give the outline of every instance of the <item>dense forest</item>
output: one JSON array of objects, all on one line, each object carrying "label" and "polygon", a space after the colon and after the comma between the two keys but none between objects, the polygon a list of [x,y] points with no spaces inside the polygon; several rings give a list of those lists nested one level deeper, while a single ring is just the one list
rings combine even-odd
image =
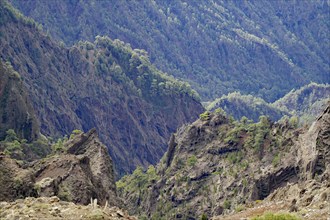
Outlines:
[{"label": "dense forest", "polygon": [[70,46],[80,40],[94,41],[96,35],[107,35],[113,39],[118,39],[131,44],[133,48],[140,48],[147,51],[151,60],[158,68],[190,83],[199,93],[204,101],[210,101],[230,92],[239,91],[243,94],[250,94],[262,98],[268,102],[272,102],[280,98],[292,89],[300,87],[311,82],[322,83],[330,83],[329,68],[329,1],[210,1],[185,1],[181,0],[167,1],[160,0],[150,1],[82,1],[78,0],[68,1],[55,0],[51,1],[19,0],[11,0],[14,6],[43,25],[44,29],[52,36]]}]

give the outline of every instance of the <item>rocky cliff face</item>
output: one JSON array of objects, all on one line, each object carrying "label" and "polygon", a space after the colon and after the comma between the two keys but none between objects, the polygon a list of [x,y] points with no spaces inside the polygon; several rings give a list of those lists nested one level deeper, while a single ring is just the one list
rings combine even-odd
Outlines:
[{"label": "rocky cliff face", "polygon": [[202,106],[196,99],[193,91],[186,84],[181,83],[162,73],[152,66],[145,51],[139,50],[134,50],[128,45],[120,41],[113,41],[105,37],[98,37],[94,43],[82,42],[70,48],[59,45],[41,32],[33,21],[22,16],[3,0],[0,4],[1,16],[0,30],[1,28],[0,53],[1,59],[10,61],[14,68],[22,77],[38,119],[41,125],[41,132],[46,135],[57,137],[70,133],[75,129],[88,130],[94,127],[98,130],[101,140],[106,144],[115,163],[115,170],[121,175],[133,170],[137,165],[146,166],[157,162],[166,150],[166,143],[171,133],[184,123],[195,120],[197,116],[202,110]]},{"label": "rocky cliff face", "polygon": [[114,175],[113,164],[106,147],[99,141],[94,128],[88,132],[77,135],[73,138],[66,142],[63,149],[66,153],[55,154],[46,158],[23,165],[8,157],[3,155],[0,158],[1,168],[0,189],[1,187],[0,196],[1,201],[9,201],[30,196],[36,197],[43,196],[51,197],[57,195],[60,199],[86,205],[89,204],[91,199],[97,199],[98,203],[102,205],[108,204],[112,206],[121,204],[117,199]]},{"label": "rocky cliff face", "polygon": [[37,139],[39,136],[39,124],[35,116],[35,113],[28,96],[24,85],[20,75],[14,71],[13,67],[8,63],[7,64],[0,62],[0,140],[4,139],[7,129],[13,129],[20,139],[25,139],[30,142]]},{"label": "rocky cliff face", "polygon": [[[157,167],[157,177],[152,181],[145,182],[144,178],[136,172],[117,183],[120,196],[124,198],[131,208],[132,212],[158,219],[197,219],[204,215],[208,217],[230,213],[234,210],[248,209],[253,206],[255,200],[265,200],[274,202],[283,200],[289,204],[285,209],[290,210],[290,205],[295,198],[293,207],[301,215],[312,207],[325,215],[330,184],[329,179],[329,114],[329,106],[309,130],[302,128],[296,129],[294,124],[288,121],[273,123],[263,117],[257,124],[231,121],[221,114],[203,114],[200,119],[190,125],[180,128],[171,139],[167,153]],[[303,185],[309,185],[322,190],[308,190]],[[145,179],[151,179],[149,169],[145,175]],[[286,196],[282,193],[283,189],[287,192]],[[303,197],[304,192],[308,192]]]}]

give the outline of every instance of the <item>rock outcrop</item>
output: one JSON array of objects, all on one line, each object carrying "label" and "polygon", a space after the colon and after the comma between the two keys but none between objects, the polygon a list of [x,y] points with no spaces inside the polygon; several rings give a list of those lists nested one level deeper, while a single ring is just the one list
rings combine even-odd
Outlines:
[{"label": "rock outcrop", "polygon": [[[151,217],[164,217],[168,219],[197,219],[204,215],[208,217],[231,214],[236,210],[248,209],[259,203],[262,207],[275,206],[274,210],[296,211],[301,216],[315,216],[319,214],[321,220],[327,213],[328,201],[330,189],[329,170],[330,163],[329,159],[330,109],[329,105],[321,116],[316,120],[310,128],[297,128],[288,121],[275,123],[263,118],[256,124],[252,123],[232,121],[220,114],[208,114],[190,125],[182,127],[171,139],[168,152],[157,166],[158,181],[145,183],[142,177],[134,174],[120,181],[119,195],[123,198],[132,213],[144,215]],[[277,205],[281,200],[283,205]],[[268,209],[264,208],[261,214]],[[146,176],[150,176],[147,171]]]},{"label": "rock outcrop", "polygon": [[99,141],[95,128],[88,132],[77,135],[65,143],[63,153],[52,155],[25,165],[21,165],[14,160],[3,155],[0,159],[1,166],[0,169],[1,174],[0,183],[0,200],[12,201],[16,199],[31,196],[35,197],[44,196],[48,197],[57,196],[62,200],[69,201],[85,205],[89,204],[91,199],[97,199],[97,203],[101,205],[109,204],[111,206],[120,205],[119,200],[117,199],[113,165],[112,161],[105,146]]}]

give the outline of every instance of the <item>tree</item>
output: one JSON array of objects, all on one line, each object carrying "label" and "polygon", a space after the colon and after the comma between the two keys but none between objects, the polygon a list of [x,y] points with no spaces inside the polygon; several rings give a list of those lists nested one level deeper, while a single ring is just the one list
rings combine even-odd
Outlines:
[{"label": "tree", "polygon": [[10,129],[6,131],[6,136],[5,141],[8,142],[12,142],[16,140],[17,141],[19,140],[17,136],[17,135],[13,129]]}]

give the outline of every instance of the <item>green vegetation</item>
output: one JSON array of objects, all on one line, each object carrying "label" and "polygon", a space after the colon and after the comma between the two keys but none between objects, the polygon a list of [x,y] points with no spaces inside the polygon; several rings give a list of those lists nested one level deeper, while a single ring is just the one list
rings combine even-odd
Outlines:
[{"label": "green vegetation", "polygon": [[[7,20],[6,16],[3,16],[3,13],[6,13],[12,19],[17,22],[19,20],[23,22],[31,27],[33,27],[41,31],[42,29],[42,25],[35,22],[32,18],[26,17],[18,10],[14,8],[11,4],[6,1],[1,1],[0,4],[1,15],[0,18],[0,26],[4,24]],[[2,10],[2,6],[5,9],[7,10]]]},{"label": "green vegetation", "polygon": [[[119,1],[115,2],[107,1],[93,1],[93,5],[83,1],[56,1],[10,0],[13,4],[25,14],[34,18],[45,26],[51,35],[69,45],[73,44],[81,40],[87,40],[92,41],[97,34],[107,35],[114,38],[123,39],[131,44],[133,48],[144,48],[150,55],[150,59],[158,68],[179,78],[187,80],[201,95],[205,101],[217,98],[221,94],[225,94],[235,91],[240,91],[245,94],[256,94],[270,101],[276,100],[294,87],[296,88],[312,81],[323,82],[329,82],[328,74],[329,70],[328,57],[329,46],[327,41],[328,11],[321,1],[254,1],[243,4],[236,4],[232,2],[196,1],[188,2],[179,0],[171,1],[153,1],[133,2]],[[73,13],[67,13],[74,8],[80,8],[79,18]],[[61,8],[60,14],[53,8]]]},{"label": "green vegetation", "polygon": [[[315,120],[315,116],[316,118],[326,106],[330,96],[330,84],[323,84],[311,83],[296,90],[292,90],[283,97],[275,102],[273,105],[274,106],[284,111],[291,113],[299,118],[298,124],[305,123],[310,123]],[[298,122],[294,119],[291,120],[294,120],[294,125]]]},{"label": "green vegetation", "polygon": [[234,92],[216,99],[216,100],[207,105],[206,109],[210,111],[216,111],[220,108],[228,114],[233,116],[237,120],[238,120],[244,117],[248,117],[257,123],[261,115],[266,115],[274,121],[278,120],[285,115],[291,115],[288,112],[272,105],[260,98],[257,98],[251,95],[243,95],[238,92]]},{"label": "green vegetation", "polygon": [[[27,24],[16,15],[12,18],[8,8],[3,6],[4,1],[0,1],[0,20],[5,20],[1,27],[1,43],[7,47],[1,47],[0,51],[2,59],[10,61],[14,69],[18,70],[27,86],[26,92],[31,99],[28,103],[33,103],[36,108],[41,126],[41,132],[58,137],[71,130],[73,125],[79,128],[94,126],[100,133],[100,137],[107,146],[113,145],[109,150],[115,161],[118,175],[134,171],[136,165],[154,163],[162,156],[165,150],[167,136],[179,126],[193,119],[202,111],[202,107],[198,100],[198,96],[188,83],[178,80],[155,67],[146,50],[136,49],[120,40],[114,40],[104,36],[97,36],[93,42],[87,42],[82,39],[70,48],[49,38],[43,33]],[[54,151],[60,152],[63,150],[60,141],[54,147]],[[137,129],[139,120],[142,124],[153,123],[143,129]],[[131,148],[126,144],[131,135],[135,147]],[[0,112],[2,118],[9,118],[9,110],[4,113]],[[4,129],[0,128],[0,134],[1,138],[5,135],[4,131],[13,126]],[[172,110],[178,110],[177,114],[170,116]],[[123,158],[122,154],[131,155]],[[28,121],[24,117],[21,121]],[[158,131],[162,135],[156,135]],[[162,122],[171,123],[166,125]]]},{"label": "green vegetation", "polygon": [[73,139],[75,136],[84,133],[80,130],[78,129],[74,129],[76,130],[73,130],[71,134],[69,139]]},{"label": "green vegetation", "polygon": [[61,138],[60,138],[56,141],[57,142],[52,145],[52,149],[53,153],[60,153],[65,152],[64,143],[66,141]]},{"label": "green vegetation", "polygon": [[103,36],[97,36],[95,40],[94,45],[87,42],[79,42],[78,45],[82,50],[88,50],[87,48],[101,49],[100,51],[94,59],[97,72],[101,75],[105,75],[110,74],[113,78],[115,80],[124,84],[126,88],[146,99],[150,99],[156,103],[160,101],[162,96],[174,94],[186,94],[193,97],[199,101],[199,95],[193,90],[191,88],[189,84],[185,82],[181,82],[166,74],[160,71],[153,66],[150,61],[147,52],[143,50],[135,49],[133,50],[130,45],[118,40],[111,40],[110,38]]},{"label": "green vegetation", "polygon": [[203,112],[205,113],[200,114],[200,118],[202,121],[206,121],[209,120],[210,114],[210,112],[208,111]]},{"label": "green vegetation", "polygon": [[245,208],[243,205],[237,205],[235,208],[235,209],[236,212],[240,212],[246,209]]},{"label": "green vegetation", "polygon": [[191,156],[187,159],[187,164],[190,166],[195,166],[196,162],[197,164],[197,159],[195,155]]},{"label": "green vegetation", "polygon": [[267,213],[261,216],[251,218],[253,219],[251,220],[299,220],[300,218],[295,215],[287,213]]},{"label": "green vegetation", "polygon": [[116,182],[117,190],[121,192],[121,193],[126,192],[137,191],[135,192],[141,191],[145,191],[148,185],[152,184],[153,183],[159,179],[159,177],[155,170],[154,166],[150,165],[147,170],[148,171],[144,172],[142,167],[138,167],[131,175],[127,175],[123,177],[118,181]]},{"label": "green vegetation", "polygon": [[226,209],[230,209],[231,207],[231,201],[226,199],[223,204],[223,208]]},{"label": "green vegetation", "polygon": [[208,218],[206,214],[203,214],[201,218],[201,220],[208,220]]},{"label": "green vegetation", "polygon": [[0,151],[2,150],[4,153],[13,158],[20,160],[31,160],[35,158],[40,158],[44,157],[50,153],[50,147],[48,143],[48,141],[45,137],[41,137],[38,139],[29,143],[28,143],[26,139],[20,139],[17,135],[13,129],[10,129],[6,131],[6,136],[3,141],[0,141]]},{"label": "green vegetation", "polygon": [[281,156],[280,158],[280,154],[276,154],[273,159],[272,161],[272,165],[275,167],[277,167],[280,162]]}]

